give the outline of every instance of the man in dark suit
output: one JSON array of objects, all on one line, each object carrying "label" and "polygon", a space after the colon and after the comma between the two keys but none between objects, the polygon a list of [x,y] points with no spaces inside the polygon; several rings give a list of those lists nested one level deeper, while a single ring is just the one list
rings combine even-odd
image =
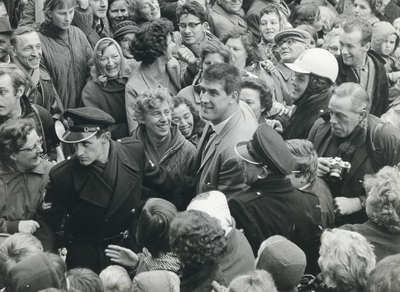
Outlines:
[{"label": "man in dark suit", "polygon": [[201,90],[200,98],[201,100],[201,114],[202,118],[208,121],[205,127],[202,138],[199,142],[195,168],[197,169],[196,180],[196,190],[197,194],[213,190],[217,190],[222,192],[226,195],[228,199],[234,195],[240,194],[248,188],[244,182],[242,170],[239,165],[240,159],[235,154],[234,149],[234,145],[241,140],[250,138],[254,132],[257,126],[257,121],[250,107],[246,104],[239,101],[239,96],[241,89],[241,75],[239,69],[232,65],[226,64],[213,64],[204,71],[202,80],[200,84]]},{"label": "man in dark suit", "polygon": [[[81,267],[87,267],[98,273],[110,264],[103,251],[110,244],[118,245],[135,250],[134,229],[135,211],[139,206],[143,179],[157,183],[160,173],[151,178],[149,169],[145,169],[145,155],[143,145],[138,141],[128,138],[112,142],[109,126],[114,124],[114,119],[100,109],[88,108],[68,109],[62,114],[68,122],[69,130],[63,133],[57,132],[63,142],[73,144],[76,152],[71,158],[56,165],[49,175],[51,179],[42,205],[38,207],[37,220],[40,226],[35,235],[41,240],[46,250],[54,250],[61,247],[66,247],[68,251],[66,261],[68,268]],[[62,231],[61,241],[57,242],[55,234]],[[169,188],[165,183],[164,188],[171,190],[176,186]]]}]

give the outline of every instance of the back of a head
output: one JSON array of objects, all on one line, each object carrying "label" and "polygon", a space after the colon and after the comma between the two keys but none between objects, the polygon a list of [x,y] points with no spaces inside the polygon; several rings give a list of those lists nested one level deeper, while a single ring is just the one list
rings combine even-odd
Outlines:
[{"label": "back of a head", "polygon": [[9,270],[10,285],[7,287],[7,291],[20,292],[36,292],[43,289],[50,288],[62,288],[54,265],[49,257],[46,253],[41,252],[35,255],[29,256],[18,263]]},{"label": "back of a head", "polygon": [[70,284],[74,289],[86,292],[104,292],[103,284],[99,276],[91,270],[86,268],[76,268],[69,270],[67,274],[67,278]]},{"label": "back of a head", "polygon": [[256,269],[264,270],[271,273],[276,285],[278,291],[290,291],[296,287],[303,275],[307,264],[306,257],[303,251],[295,244],[284,237],[279,235],[275,235],[270,237],[262,243],[258,252],[258,257],[256,260]]},{"label": "back of a head", "polygon": [[[170,231],[170,226],[172,221],[178,213],[177,208],[171,203],[163,199],[157,198],[150,198],[146,203],[139,218],[137,233],[137,241],[140,246],[147,248],[153,257],[157,257],[161,253],[165,253],[170,251],[169,243]],[[157,238],[157,240],[153,239]]]},{"label": "back of a head", "polygon": [[367,20],[357,17],[359,18],[351,18],[345,22],[343,27],[344,33],[351,33],[355,31],[360,31],[361,33],[361,45],[365,45],[367,42],[371,42],[372,34],[373,31],[372,26]]},{"label": "back of a head", "polygon": [[155,270],[151,271],[143,272],[137,275],[133,280],[132,288],[131,292],[180,292],[180,281],[178,276],[174,273],[170,271],[162,270]]},{"label": "back of a head", "polygon": [[277,289],[275,285],[274,280],[271,275],[271,274],[264,270],[256,270],[246,273],[248,274],[241,275],[232,280],[229,286],[229,292],[277,292]]},{"label": "back of a head", "polygon": [[369,277],[365,288],[365,292],[396,292],[400,291],[400,253],[395,255],[388,256],[380,261],[375,268],[371,273]]},{"label": "back of a head", "polygon": [[6,239],[0,246],[0,268],[1,274],[6,275],[10,269],[16,264],[25,258],[29,256],[37,254],[43,251],[43,247],[40,241],[36,237],[31,234],[23,233],[15,233]]},{"label": "back of a head", "polygon": [[103,283],[104,289],[105,292],[130,292],[131,290],[132,282],[130,277],[127,271],[123,267],[116,265],[111,265],[102,271],[99,276]]}]

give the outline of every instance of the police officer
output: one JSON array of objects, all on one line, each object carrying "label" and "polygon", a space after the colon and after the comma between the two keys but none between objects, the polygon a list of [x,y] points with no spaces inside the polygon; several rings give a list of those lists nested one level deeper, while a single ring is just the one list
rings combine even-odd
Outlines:
[{"label": "police officer", "polygon": [[249,190],[245,193],[230,199],[228,203],[232,214],[236,221],[238,229],[243,229],[244,233],[251,245],[255,254],[263,241],[273,235],[282,235],[296,244],[306,253],[308,265],[306,271],[308,273],[316,273],[321,227],[321,215],[318,198],[313,194],[295,189],[286,175],[291,174],[294,170],[295,162],[283,139],[276,131],[266,124],[260,124],[250,141],[239,142],[235,148],[236,152],[242,160],[241,165],[244,171],[245,183],[250,186]]},{"label": "police officer", "polygon": [[[69,269],[76,267],[87,267],[98,273],[110,264],[103,251],[110,244],[119,245],[128,248],[135,249],[133,224],[135,220],[134,214],[140,203],[142,181],[145,175],[145,156],[144,149],[141,143],[130,138],[126,138],[116,142],[111,140],[109,128],[115,122],[111,116],[99,109],[87,107],[66,110],[63,114],[70,128],[63,133],[58,131],[59,138],[65,143],[72,143],[76,152],[70,159],[66,160],[55,166],[50,173],[50,180],[43,204],[39,207],[37,219],[41,227],[37,231],[36,235],[43,243],[45,250],[54,250],[65,245],[67,249],[66,263]],[[157,184],[163,175],[154,171],[147,179]],[[161,183],[167,190],[175,187],[168,184],[172,179]],[[63,232],[62,240],[58,243],[56,234]]]}]

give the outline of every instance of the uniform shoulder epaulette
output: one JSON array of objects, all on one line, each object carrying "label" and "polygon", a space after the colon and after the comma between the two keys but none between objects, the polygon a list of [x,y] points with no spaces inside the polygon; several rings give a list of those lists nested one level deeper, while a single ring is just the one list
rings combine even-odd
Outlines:
[{"label": "uniform shoulder epaulette", "polygon": [[130,144],[139,143],[141,142],[131,137],[126,137],[118,139],[115,141],[121,144]]},{"label": "uniform shoulder epaulette", "polygon": [[232,198],[243,203],[244,204],[245,204],[251,201],[256,200],[262,196],[263,194],[263,192],[261,191],[256,190],[252,191],[248,191],[244,193],[237,196],[235,196]]}]

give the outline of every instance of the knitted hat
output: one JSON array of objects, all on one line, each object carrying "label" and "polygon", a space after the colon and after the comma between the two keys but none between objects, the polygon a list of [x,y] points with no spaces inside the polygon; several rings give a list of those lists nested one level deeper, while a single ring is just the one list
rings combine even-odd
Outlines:
[{"label": "knitted hat", "polygon": [[12,291],[17,292],[36,292],[48,288],[61,288],[61,284],[58,278],[57,273],[53,264],[49,258],[45,253],[42,252],[35,255],[27,257],[10,269],[9,274],[11,286],[14,288]]},{"label": "knitted hat", "polygon": [[232,229],[232,219],[230,211],[228,205],[226,197],[222,192],[216,191],[209,191],[211,192],[206,192],[198,195],[194,198],[192,200],[188,206],[186,210],[195,210],[202,211],[215,218],[220,221],[221,225],[225,232],[225,237]]},{"label": "knitted hat", "polygon": [[273,277],[278,291],[286,291],[293,290],[298,284],[304,273],[307,262],[306,261],[306,257],[303,251],[295,244],[284,237],[279,235],[276,235],[269,238],[262,243],[258,252],[258,257],[256,260],[256,269],[262,269],[268,271]]},{"label": "knitted hat", "polygon": [[137,33],[140,29],[140,28],[135,22],[128,20],[127,20],[119,23],[116,27],[116,29],[113,37],[116,39],[128,33]]}]

